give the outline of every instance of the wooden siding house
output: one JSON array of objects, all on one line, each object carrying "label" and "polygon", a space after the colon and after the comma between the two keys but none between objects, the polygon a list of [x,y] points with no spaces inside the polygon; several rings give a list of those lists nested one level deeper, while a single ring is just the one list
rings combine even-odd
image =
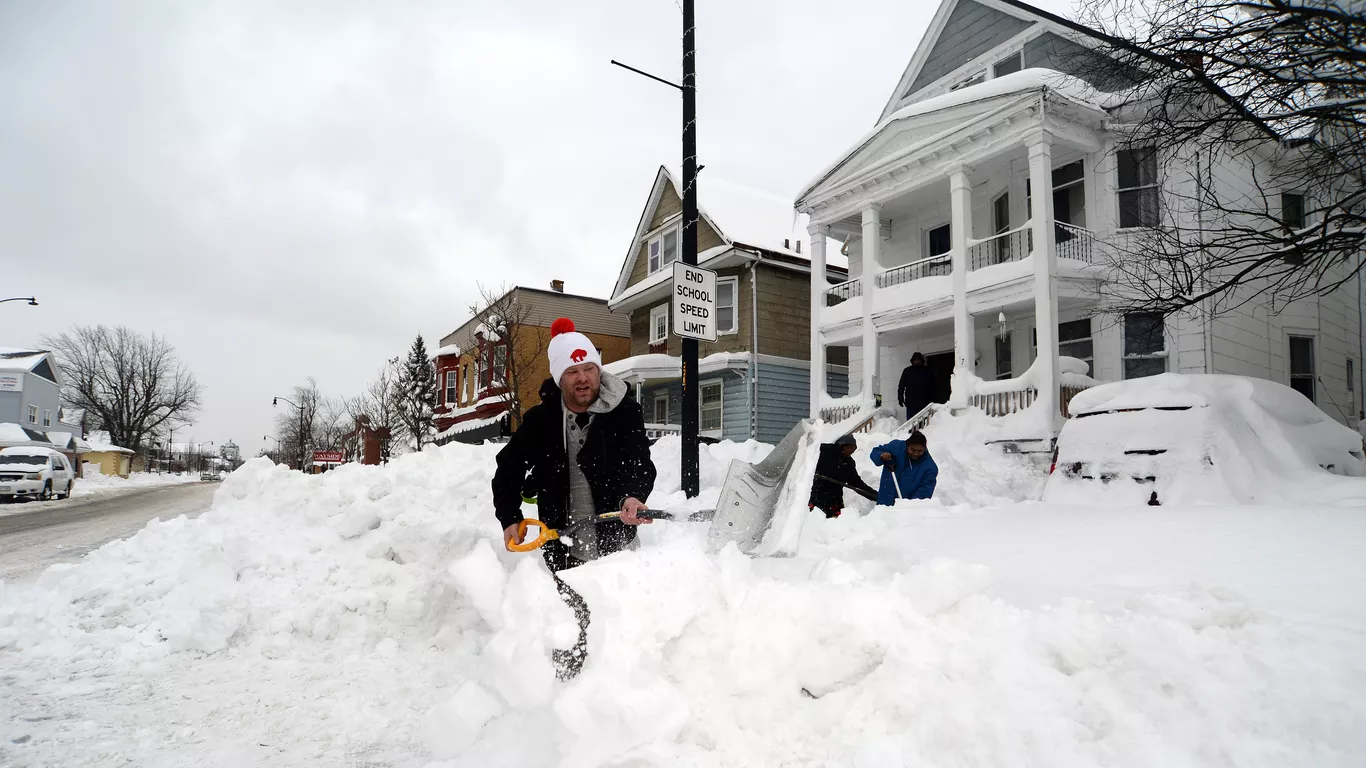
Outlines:
[{"label": "wooden siding house", "polygon": [[[804,225],[786,201],[709,176],[699,187],[698,265],[718,272],[718,340],[699,343],[701,428],[704,437],[776,442],[800,419],[806,417],[809,386],[810,270]],[[680,340],[670,329],[672,263],[679,258],[682,204],[677,176],[663,166],[657,172],[609,303],[612,311],[630,319],[630,357],[605,367],[634,386],[654,435],[678,431],[681,420]],[[845,362],[833,357],[818,372],[833,393],[847,387]],[[828,281],[838,283],[846,279],[841,269],[832,266]]]},{"label": "wooden siding house", "polygon": [[[1125,145],[1115,126],[1144,120],[1144,106],[1115,97],[1129,84],[1096,79],[1115,68],[1087,65],[1101,54],[1089,29],[1016,0],[944,0],[872,130],[817,174],[795,203],[809,217],[815,275],[847,274],[827,267],[828,237],[844,243],[848,280],[810,298],[812,359],[847,354],[854,395],[835,405],[820,380],[809,382],[812,412],[871,407],[878,399],[894,403],[900,374],[914,352],[923,352],[941,380],[941,400],[982,407],[985,399],[1009,394],[1013,403],[1041,402],[1054,413],[1065,414],[1068,393],[1095,380],[1112,381],[1171,372],[1259,376],[1292,386],[1344,424],[1355,426],[1362,411],[1361,363],[1360,287],[1354,283],[1322,297],[1286,303],[1269,294],[1254,295],[1234,311],[1215,315],[1202,307],[1164,317],[1150,313],[1116,316],[1106,308],[1118,298],[1108,253],[1144,229],[1169,226],[1174,217],[1194,215],[1174,202],[1178,189],[1190,200],[1191,169],[1179,158]],[[1231,162],[1212,175],[1228,194],[1286,200],[1295,190],[1262,189],[1251,158],[1240,168]]]},{"label": "wooden siding house", "polygon": [[548,290],[516,286],[443,338],[434,357],[438,388],[436,415],[438,445],[453,441],[475,443],[505,437],[515,431],[525,410],[540,402],[539,389],[550,373],[546,350],[553,320],[566,316],[595,344],[605,364],[628,356],[630,348],[629,321],[608,311],[605,299],[564,293],[564,282],[555,279]]}]

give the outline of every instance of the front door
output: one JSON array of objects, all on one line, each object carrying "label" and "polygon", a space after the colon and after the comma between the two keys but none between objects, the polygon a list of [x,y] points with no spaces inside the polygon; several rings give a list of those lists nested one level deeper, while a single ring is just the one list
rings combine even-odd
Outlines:
[{"label": "front door", "polygon": [[926,364],[933,372],[936,384],[935,403],[946,403],[950,397],[952,377],[954,365],[954,355],[952,351],[925,355]]}]

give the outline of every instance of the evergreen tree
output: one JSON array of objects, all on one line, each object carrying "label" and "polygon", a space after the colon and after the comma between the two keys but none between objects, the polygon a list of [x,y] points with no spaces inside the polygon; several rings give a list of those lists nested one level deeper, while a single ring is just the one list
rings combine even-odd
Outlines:
[{"label": "evergreen tree", "polygon": [[420,450],[430,438],[434,430],[434,410],[437,396],[435,366],[427,351],[423,337],[419,334],[410,349],[399,379],[399,419],[404,432],[412,440],[416,450]]}]

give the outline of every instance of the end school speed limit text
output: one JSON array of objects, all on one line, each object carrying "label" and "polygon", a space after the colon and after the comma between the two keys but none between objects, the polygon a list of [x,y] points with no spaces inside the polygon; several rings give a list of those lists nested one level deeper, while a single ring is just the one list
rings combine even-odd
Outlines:
[{"label": "end school speed limit text", "polygon": [[674,333],[681,337],[710,341],[715,341],[717,337],[716,316],[716,272],[675,261],[674,268],[674,287],[672,300]]}]

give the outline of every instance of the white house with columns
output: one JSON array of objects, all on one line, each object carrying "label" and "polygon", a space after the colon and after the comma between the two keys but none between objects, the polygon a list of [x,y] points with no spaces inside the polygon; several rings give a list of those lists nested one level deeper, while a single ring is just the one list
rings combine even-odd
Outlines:
[{"label": "white house with columns", "polygon": [[[982,392],[1016,391],[1061,417],[1073,387],[1165,372],[1230,373],[1263,377],[1289,384],[1316,401],[1327,414],[1353,426],[1360,414],[1360,295],[1350,291],[1289,306],[1258,300],[1227,316],[1105,316],[1105,244],[1134,228],[1156,226],[1164,184],[1179,183],[1164,159],[1138,149],[1119,149],[1107,106],[1124,83],[1087,82],[1105,68],[1085,66],[1090,52],[1085,28],[1015,0],[944,0],[874,128],[818,175],[797,198],[796,210],[809,216],[814,272],[824,274],[826,236],[844,244],[850,280],[828,288],[820,278],[812,279],[812,365],[820,366],[830,347],[848,347],[851,397],[895,405],[899,375],[915,351],[923,352],[944,384],[940,399],[982,405]],[[813,415],[832,403],[813,377],[810,403]],[[1049,194],[1037,193],[1044,178]]]}]

